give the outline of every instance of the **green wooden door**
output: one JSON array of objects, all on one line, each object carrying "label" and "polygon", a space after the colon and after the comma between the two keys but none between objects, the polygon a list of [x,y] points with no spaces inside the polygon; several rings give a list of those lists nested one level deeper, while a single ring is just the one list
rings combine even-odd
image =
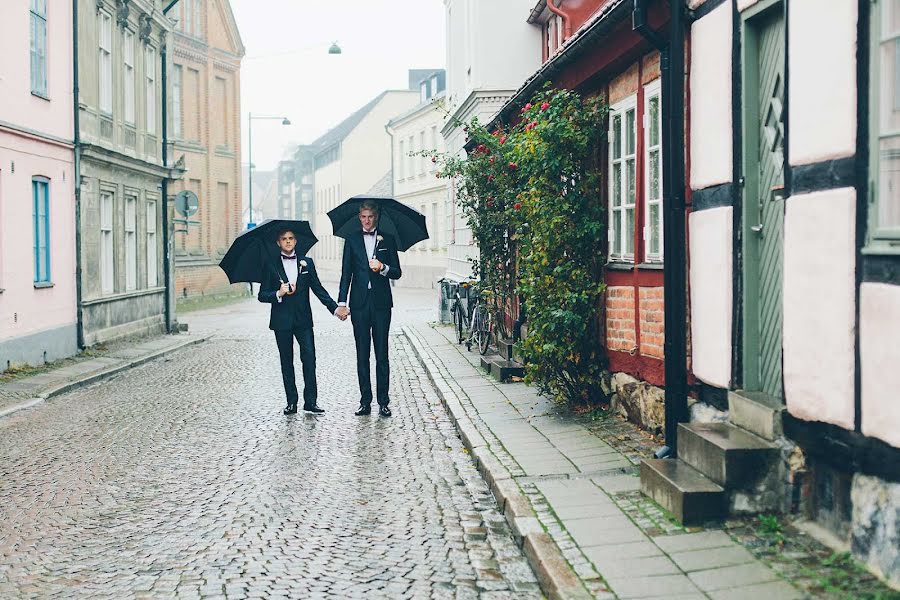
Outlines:
[{"label": "green wooden door", "polygon": [[782,284],[783,278],[784,172],[784,92],[785,33],[782,5],[774,4],[771,8],[745,24],[746,53],[745,92],[745,163],[744,229],[745,249],[745,343],[744,364],[745,389],[762,392],[775,398],[782,398]]}]

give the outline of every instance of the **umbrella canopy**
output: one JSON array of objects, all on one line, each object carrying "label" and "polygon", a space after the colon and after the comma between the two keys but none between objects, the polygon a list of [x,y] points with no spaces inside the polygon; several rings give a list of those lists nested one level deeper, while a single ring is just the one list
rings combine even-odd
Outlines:
[{"label": "umbrella canopy", "polygon": [[368,196],[354,196],[333,209],[327,213],[332,223],[335,235],[344,239],[361,230],[361,225],[358,217],[360,205],[365,201],[373,201],[379,205],[380,213],[377,227],[380,232],[395,237],[398,251],[405,251],[415,244],[429,238],[425,216],[416,210],[392,198]]},{"label": "umbrella canopy", "polygon": [[274,261],[277,249],[276,236],[284,229],[290,229],[297,238],[296,253],[301,256],[306,255],[318,241],[307,221],[268,219],[257,226],[238,235],[219,264],[228,277],[230,283],[245,282],[262,282],[265,271]]}]

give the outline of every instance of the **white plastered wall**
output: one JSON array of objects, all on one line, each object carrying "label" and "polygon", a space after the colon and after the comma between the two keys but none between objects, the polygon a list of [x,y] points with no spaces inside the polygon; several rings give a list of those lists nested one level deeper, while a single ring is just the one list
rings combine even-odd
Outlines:
[{"label": "white plastered wall", "polygon": [[856,192],[852,187],[792,196],[787,200],[784,235],[784,315],[783,334],[785,398],[788,410],[792,415],[805,420],[826,422],[849,429],[854,428],[855,324],[855,215]]},{"label": "white plastered wall", "polygon": [[900,387],[900,344],[897,340],[897,334],[900,330],[900,286],[880,283],[862,283],[860,294],[860,359],[861,379],[862,431],[866,435],[878,438],[896,447],[900,447],[900,403],[897,398]]},{"label": "white plastered wall", "polygon": [[733,207],[720,207],[692,213],[689,218],[689,231],[691,264],[690,273],[691,329],[692,371],[696,377],[708,384],[727,389],[731,381],[732,331],[732,297]]},{"label": "white plastered wall", "polygon": [[792,165],[807,164],[851,156],[855,153],[857,129],[856,122],[857,94],[856,71],[858,0],[792,0],[789,4],[789,43],[788,60],[790,73],[789,106],[790,133],[789,158]]},{"label": "white plastered wall", "polygon": [[691,188],[698,189],[732,181],[732,106],[731,89],[732,19],[731,4],[726,2],[695,23],[691,29],[691,71],[690,76],[691,110],[690,148],[691,152]]}]

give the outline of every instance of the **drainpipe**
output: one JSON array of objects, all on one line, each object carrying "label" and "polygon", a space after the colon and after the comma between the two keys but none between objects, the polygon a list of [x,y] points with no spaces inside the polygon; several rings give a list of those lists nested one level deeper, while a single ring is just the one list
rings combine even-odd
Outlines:
[{"label": "drainpipe", "polygon": [[395,182],[395,177],[394,142],[394,132],[389,122],[388,124],[385,125],[385,132],[389,135],[390,139],[391,155],[391,197],[394,197],[395,193],[394,180]]},{"label": "drainpipe", "polygon": [[85,348],[82,297],[82,259],[81,236],[81,168],[79,79],[78,6],[78,0],[72,0],[73,36],[73,124],[74,134],[73,138],[74,156],[74,184],[75,200],[74,215],[75,219],[76,301],[76,331],[77,345],[79,349]]},{"label": "drainpipe", "polygon": [[562,18],[564,30],[563,31],[563,43],[571,37],[571,19],[569,15],[556,7],[554,3],[557,0],[547,0],[547,6],[550,12]]},{"label": "drainpipe", "polygon": [[[164,280],[165,284],[164,315],[166,332],[170,334],[173,332],[173,315],[172,305],[173,289],[170,241],[169,233],[168,176],[164,176],[162,183],[162,236],[164,248]],[[168,169],[168,130],[167,123],[168,119],[167,68],[167,48],[168,42],[162,45],[160,55],[161,59],[162,107],[162,161],[164,169]],[[171,0],[163,10],[164,17],[180,0]]]},{"label": "drainpipe", "polygon": [[671,12],[669,37],[668,41],[647,25],[647,0],[634,0],[633,29],[660,51],[663,128],[662,132],[664,213],[663,226],[665,266],[664,271],[664,306],[665,434],[666,447],[657,452],[658,456],[677,456],[677,434],[678,424],[689,420],[687,401],[686,332],[687,313],[686,302],[687,289],[684,178],[684,57],[683,0],[670,1]]}]

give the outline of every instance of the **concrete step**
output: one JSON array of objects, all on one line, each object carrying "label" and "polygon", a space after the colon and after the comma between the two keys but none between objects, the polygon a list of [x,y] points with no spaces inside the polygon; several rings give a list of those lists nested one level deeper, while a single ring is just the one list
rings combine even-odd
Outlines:
[{"label": "concrete step", "polygon": [[491,365],[491,375],[499,381],[503,382],[507,381],[512,377],[524,377],[524,367],[519,363],[514,361],[504,360],[498,357]]},{"label": "concrete step", "polygon": [[761,476],[765,475],[773,462],[777,458],[779,450],[775,445],[729,423],[679,423],[678,440],[678,458],[707,477],[714,482],[729,489],[745,489],[751,487]]},{"label": "concrete step", "polygon": [[783,418],[785,407],[783,402],[764,394],[756,392],[739,391],[728,392],[729,416],[729,421],[738,427],[769,441],[773,441],[783,435]]},{"label": "concrete step", "polygon": [[497,345],[500,356],[507,360],[514,360],[514,342],[509,339],[498,339]]},{"label": "concrete step", "polygon": [[682,524],[689,525],[725,517],[727,513],[727,496],[724,489],[679,459],[653,459],[642,461],[640,470],[641,492],[652,499],[674,515]]}]

